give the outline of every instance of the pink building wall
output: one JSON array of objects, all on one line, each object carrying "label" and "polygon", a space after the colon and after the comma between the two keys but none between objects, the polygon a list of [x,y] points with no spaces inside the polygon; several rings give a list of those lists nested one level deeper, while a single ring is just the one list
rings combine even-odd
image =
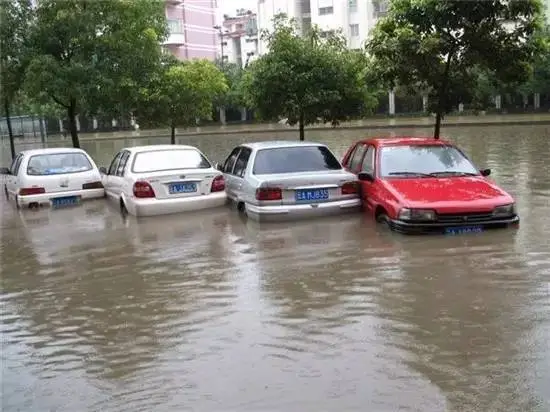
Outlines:
[{"label": "pink building wall", "polygon": [[188,60],[198,58],[205,58],[211,60],[215,60],[217,56],[218,35],[218,31],[213,28],[216,24],[216,0],[184,0],[181,4],[175,5],[168,1],[166,5],[166,15],[170,27],[175,27],[185,35],[185,43],[176,45],[172,44],[166,46],[175,56],[183,60]]}]

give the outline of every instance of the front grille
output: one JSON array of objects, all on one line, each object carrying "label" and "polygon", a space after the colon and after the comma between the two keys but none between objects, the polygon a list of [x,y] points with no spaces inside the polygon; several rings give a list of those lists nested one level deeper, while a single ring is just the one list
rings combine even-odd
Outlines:
[{"label": "front grille", "polygon": [[490,212],[486,212],[482,213],[478,212],[472,213],[450,214],[438,214],[438,222],[447,223],[472,223],[488,221],[493,220],[493,214]]}]

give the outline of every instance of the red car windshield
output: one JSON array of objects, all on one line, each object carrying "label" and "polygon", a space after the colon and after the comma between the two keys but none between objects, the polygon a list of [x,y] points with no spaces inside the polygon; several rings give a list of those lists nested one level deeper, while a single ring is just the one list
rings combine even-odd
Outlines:
[{"label": "red car windshield", "polygon": [[469,160],[455,147],[442,145],[413,145],[409,146],[389,146],[381,148],[380,157],[380,177],[410,176],[455,175],[478,175],[479,173]]}]

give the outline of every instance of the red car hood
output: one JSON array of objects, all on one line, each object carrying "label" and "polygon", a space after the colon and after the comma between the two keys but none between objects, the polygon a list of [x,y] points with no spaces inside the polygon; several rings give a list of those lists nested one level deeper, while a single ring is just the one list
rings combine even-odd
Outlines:
[{"label": "red car hood", "polygon": [[482,206],[491,207],[513,202],[512,197],[493,183],[482,177],[475,176],[470,177],[428,178],[400,179],[389,179],[385,181],[388,189],[405,205],[411,207],[424,207],[428,206],[435,207],[439,205],[444,206]]}]

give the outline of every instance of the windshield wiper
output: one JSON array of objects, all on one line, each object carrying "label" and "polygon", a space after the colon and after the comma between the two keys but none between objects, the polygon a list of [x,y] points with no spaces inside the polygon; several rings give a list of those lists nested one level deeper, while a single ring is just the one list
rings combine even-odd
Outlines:
[{"label": "windshield wiper", "polygon": [[418,172],[414,172],[400,171],[398,172],[391,172],[387,174],[392,175],[411,176],[412,176],[433,177],[429,174]]},{"label": "windshield wiper", "polygon": [[477,176],[477,174],[475,173],[466,172],[456,171],[442,171],[438,172],[433,172],[428,175],[433,176],[442,176],[446,175],[461,176]]}]

